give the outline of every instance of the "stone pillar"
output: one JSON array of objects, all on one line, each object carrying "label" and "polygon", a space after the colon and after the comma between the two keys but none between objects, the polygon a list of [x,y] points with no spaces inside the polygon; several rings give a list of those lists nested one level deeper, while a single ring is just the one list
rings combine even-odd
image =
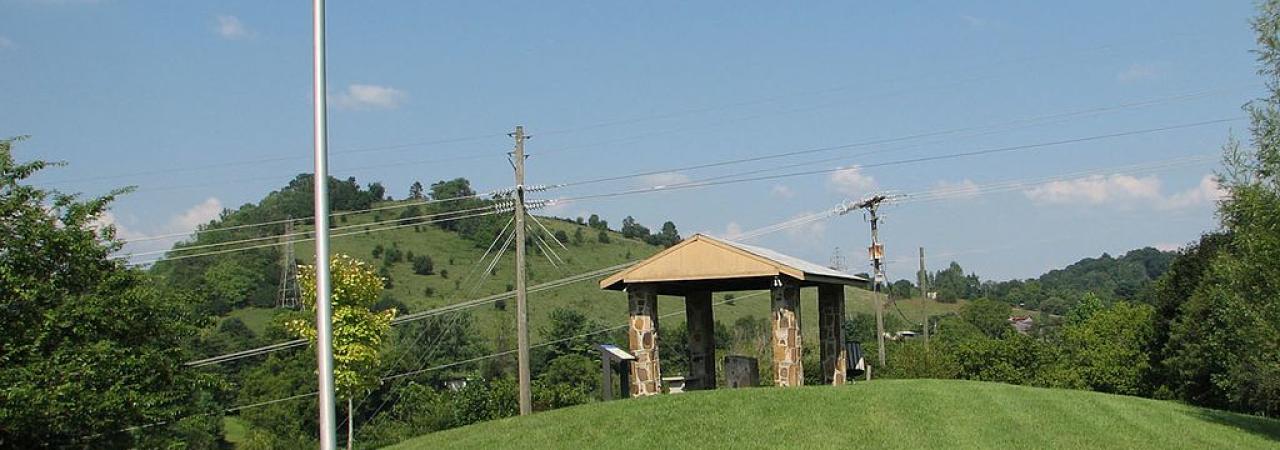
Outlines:
[{"label": "stone pillar", "polygon": [[773,287],[771,291],[772,303],[772,343],[774,382],[775,386],[803,386],[802,347],[799,323],[799,285],[784,280],[781,286]]},{"label": "stone pillar", "polygon": [[712,292],[688,292],[685,297],[686,318],[689,354],[689,379],[685,390],[714,389],[716,384],[715,361],[714,322],[712,308]]},{"label": "stone pillar", "polygon": [[818,287],[819,328],[823,384],[842,385],[846,383],[847,366],[844,325],[845,309],[844,287],[840,285],[824,285]]},{"label": "stone pillar", "polygon": [[660,394],[661,389],[661,378],[658,342],[657,296],[653,287],[645,285],[633,285],[627,287],[630,320],[628,331],[630,352],[636,358],[630,365],[630,387],[632,396],[643,396]]}]

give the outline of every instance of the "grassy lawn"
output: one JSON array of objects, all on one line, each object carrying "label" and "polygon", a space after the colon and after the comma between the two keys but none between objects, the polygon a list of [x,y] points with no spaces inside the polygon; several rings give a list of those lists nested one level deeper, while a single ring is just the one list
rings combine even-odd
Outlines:
[{"label": "grassy lawn", "polygon": [[228,317],[233,317],[238,318],[243,321],[246,326],[257,335],[261,335],[266,329],[272,318],[278,311],[276,308],[266,308],[249,307],[235,310],[228,314]]},{"label": "grassy lawn", "polygon": [[472,448],[476,449],[509,448],[951,448],[1187,449],[1280,448],[1280,421],[1192,407],[1175,403],[1081,391],[1044,389],[980,382],[929,380],[882,380],[841,387],[769,388],[710,391],[593,404],[540,413],[524,418],[509,418],[421,436],[392,447],[399,449]]},{"label": "grassy lawn", "polygon": [[246,423],[238,417],[230,416],[226,416],[223,420],[224,438],[230,443],[234,445],[238,445],[244,442],[247,437],[248,432]]}]

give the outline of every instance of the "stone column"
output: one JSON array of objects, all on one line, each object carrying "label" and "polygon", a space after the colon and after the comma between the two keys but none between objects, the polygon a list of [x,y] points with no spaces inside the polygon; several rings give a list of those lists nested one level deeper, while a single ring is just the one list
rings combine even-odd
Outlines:
[{"label": "stone column", "polygon": [[716,384],[715,361],[714,322],[712,308],[712,292],[688,292],[685,297],[686,318],[689,354],[689,375],[690,381],[686,383],[686,390],[714,389]]},{"label": "stone column", "polygon": [[846,383],[847,365],[844,326],[845,308],[844,287],[840,285],[823,285],[818,286],[819,328],[823,384],[842,385]]},{"label": "stone column", "polygon": [[799,325],[799,285],[784,280],[781,286],[773,287],[771,291],[772,303],[772,343],[774,382],[775,386],[803,386],[802,347]]},{"label": "stone column", "polygon": [[632,396],[643,396],[659,394],[661,389],[661,378],[658,342],[657,296],[653,286],[643,285],[633,285],[627,287],[630,320],[628,330],[629,348],[635,359],[630,366],[630,386]]}]

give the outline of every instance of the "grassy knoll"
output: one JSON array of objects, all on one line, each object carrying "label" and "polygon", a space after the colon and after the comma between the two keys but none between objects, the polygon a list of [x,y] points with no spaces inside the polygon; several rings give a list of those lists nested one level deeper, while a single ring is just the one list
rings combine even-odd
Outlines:
[{"label": "grassy knoll", "polygon": [[392,447],[397,449],[472,448],[733,448],[1067,448],[1071,449],[1280,448],[1280,421],[1197,408],[1169,402],[1080,391],[1046,389],[981,382],[929,380],[882,380],[842,387],[770,388],[711,391],[586,405],[540,413],[524,418],[509,418],[421,436]]}]

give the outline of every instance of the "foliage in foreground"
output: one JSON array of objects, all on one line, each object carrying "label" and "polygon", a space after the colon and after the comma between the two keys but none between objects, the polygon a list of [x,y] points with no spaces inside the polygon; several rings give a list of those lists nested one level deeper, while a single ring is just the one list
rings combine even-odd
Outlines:
[{"label": "foliage in foreground", "polygon": [[110,202],[124,190],[89,200],[29,186],[26,180],[49,165],[42,161],[15,163],[12,139],[0,142],[0,230],[0,348],[0,448],[14,448],[80,446],[97,448],[162,447],[180,441],[192,448],[214,448],[220,440],[218,414],[181,421],[173,426],[143,431],[120,431],[138,425],[172,420],[200,413],[215,412],[214,401],[221,391],[218,378],[183,369],[182,363],[189,356],[182,350],[202,324],[184,295],[159,288],[142,273],[108,256],[119,247],[112,228],[99,222]]}]

